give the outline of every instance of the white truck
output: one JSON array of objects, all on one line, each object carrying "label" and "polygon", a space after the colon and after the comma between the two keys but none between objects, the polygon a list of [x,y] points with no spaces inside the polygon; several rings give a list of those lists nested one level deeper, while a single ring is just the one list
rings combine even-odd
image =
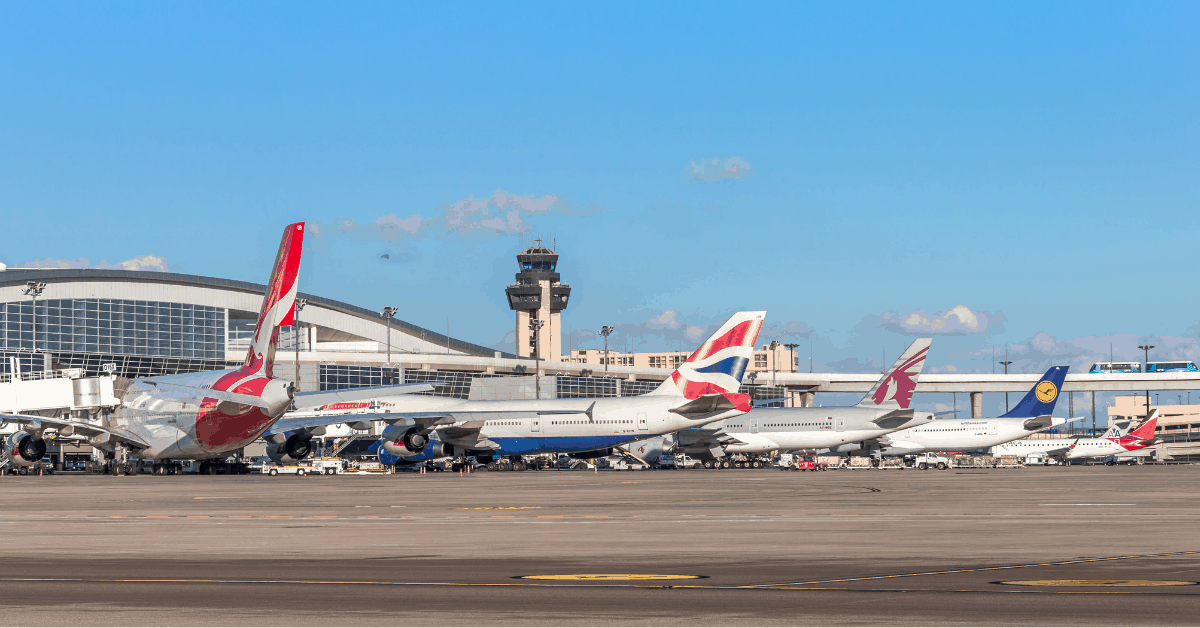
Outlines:
[{"label": "white truck", "polygon": [[953,461],[949,458],[935,453],[922,453],[914,456],[908,466],[918,469],[923,470],[934,468],[941,470],[949,469],[954,467]]}]

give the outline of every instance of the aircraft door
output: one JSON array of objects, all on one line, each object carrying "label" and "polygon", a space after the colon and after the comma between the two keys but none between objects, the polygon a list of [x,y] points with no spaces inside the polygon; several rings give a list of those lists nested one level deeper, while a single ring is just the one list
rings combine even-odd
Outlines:
[{"label": "aircraft door", "polygon": [[750,423],[750,432],[753,433],[758,433],[758,429],[757,420],[751,418]]},{"label": "aircraft door", "polygon": [[996,422],[989,421],[987,424],[986,433],[989,435],[998,435],[998,428]]},{"label": "aircraft door", "polygon": [[540,432],[540,415],[534,415],[531,420],[531,431],[535,433]]},{"label": "aircraft door", "polygon": [[637,427],[638,431],[648,431],[648,421],[646,413],[637,413]]},{"label": "aircraft door", "polygon": [[840,432],[845,432],[845,417],[837,417],[833,419],[835,431]]}]

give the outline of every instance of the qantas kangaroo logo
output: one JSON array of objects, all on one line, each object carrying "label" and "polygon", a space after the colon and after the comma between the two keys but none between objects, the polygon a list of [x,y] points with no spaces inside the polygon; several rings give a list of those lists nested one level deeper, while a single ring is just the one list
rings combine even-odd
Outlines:
[{"label": "qantas kangaroo logo", "polygon": [[900,407],[906,410],[909,406],[916,386],[915,380],[928,353],[928,346],[889,373],[871,398],[877,406],[894,399]]}]

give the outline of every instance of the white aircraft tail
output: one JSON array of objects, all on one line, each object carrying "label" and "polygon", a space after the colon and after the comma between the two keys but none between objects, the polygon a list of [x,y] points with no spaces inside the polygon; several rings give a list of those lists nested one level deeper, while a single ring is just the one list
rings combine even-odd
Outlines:
[{"label": "white aircraft tail", "polygon": [[932,339],[918,337],[857,405],[864,407],[892,410],[909,408],[918,377],[922,370]]}]

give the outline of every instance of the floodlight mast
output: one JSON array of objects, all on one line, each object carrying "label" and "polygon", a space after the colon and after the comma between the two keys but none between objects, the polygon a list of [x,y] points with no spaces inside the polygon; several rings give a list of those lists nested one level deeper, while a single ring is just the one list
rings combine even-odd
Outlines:
[{"label": "floodlight mast", "polygon": [[[37,315],[36,308],[37,300],[47,285],[45,282],[28,281],[24,290],[25,295],[31,296],[33,312],[33,350],[37,352]],[[45,348],[48,350],[48,346]]]},{"label": "floodlight mast", "polygon": [[539,341],[540,329],[544,326],[544,321],[539,319],[530,319],[529,327],[533,334],[535,365],[535,392],[536,398],[540,400],[540,345]]},{"label": "floodlight mast", "polygon": [[387,364],[386,366],[390,368],[391,364],[391,353],[390,330],[390,322],[391,320],[397,312],[397,308],[388,306],[381,312],[381,316],[385,318],[387,323]]},{"label": "floodlight mast", "polygon": [[293,327],[293,337],[295,353],[295,388],[296,392],[301,392],[300,377],[300,331],[301,329],[299,315],[307,303],[307,299],[297,299],[295,305]]}]

